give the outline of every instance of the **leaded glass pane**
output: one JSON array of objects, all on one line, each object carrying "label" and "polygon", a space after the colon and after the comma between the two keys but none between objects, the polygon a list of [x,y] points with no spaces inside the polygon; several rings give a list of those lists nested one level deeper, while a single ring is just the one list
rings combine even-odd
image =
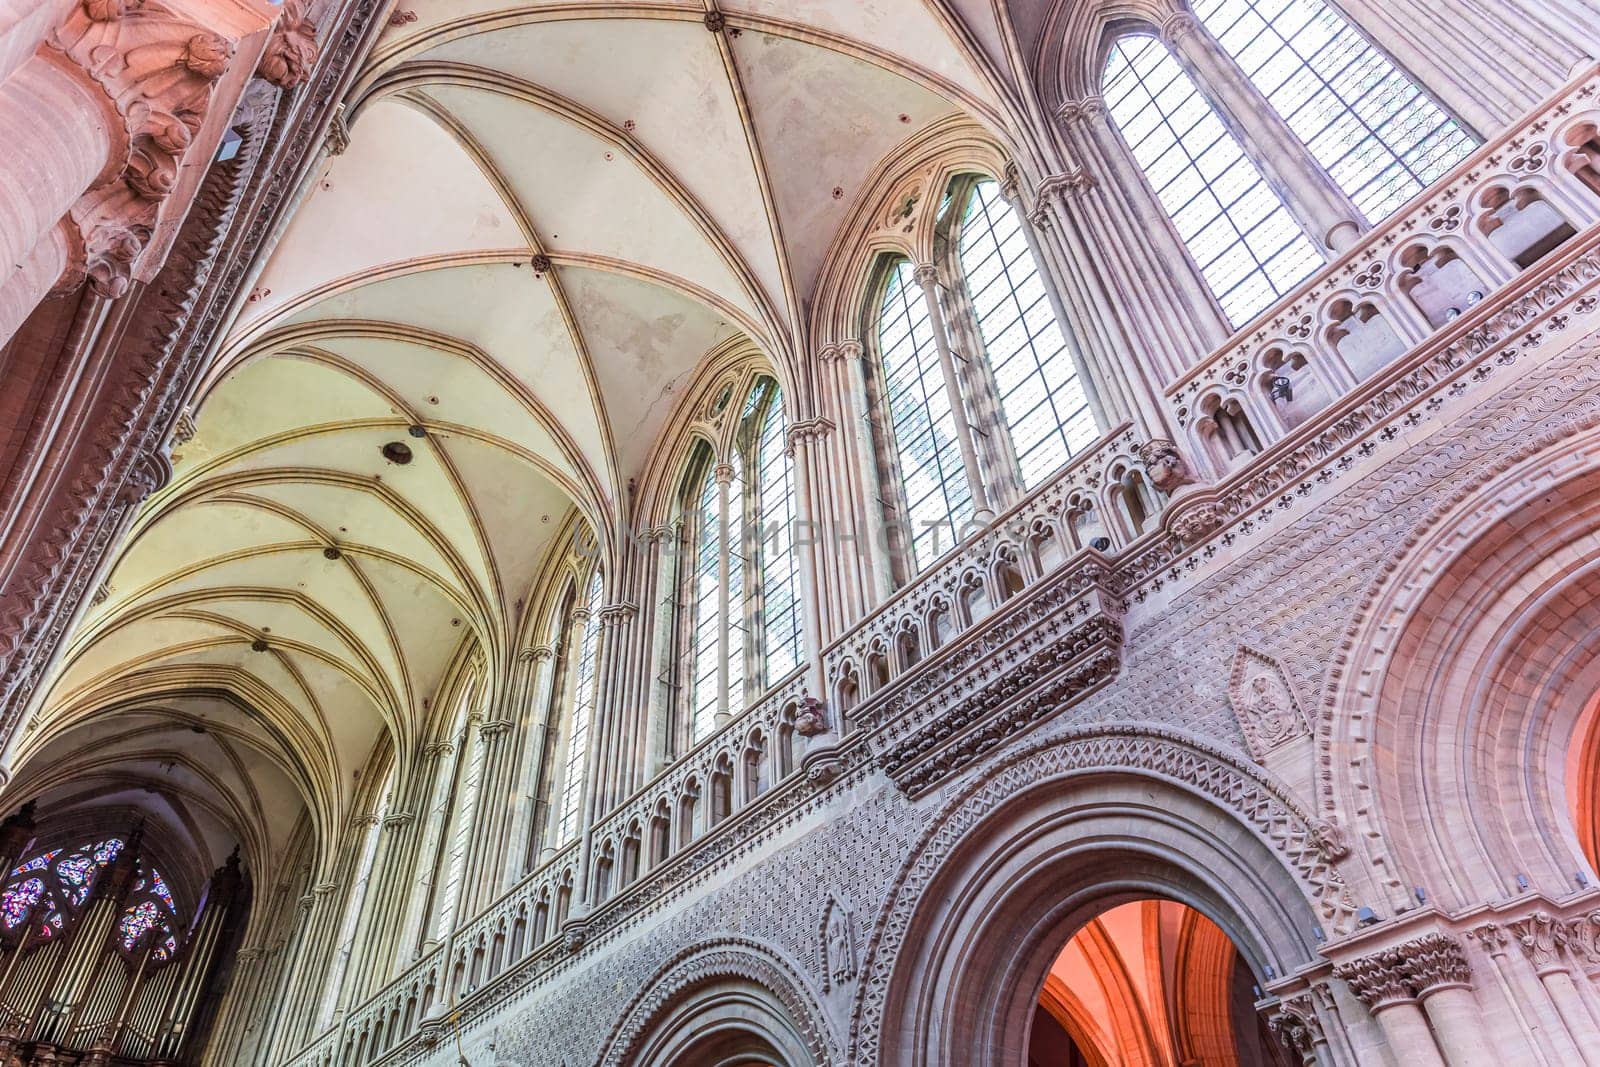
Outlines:
[{"label": "leaded glass pane", "polygon": [[27,920],[32,909],[45,895],[45,884],[39,877],[32,877],[7,889],[0,897],[0,919],[7,929],[13,929]]},{"label": "leaded glass pane", "polygon": [[973,308],[999,393],[1025,487],[1032,488],[1095,438],[1085,392],[1036,265],[1023,237],[1019,219],[992,179],[978,182],[969,195],[960,232],[959,261],[972,296]]},{"label": "leaded glass pane", "polygon": [[1287,210],[1165,46],[1151,35],[1133,34],[1121,38],[1111,50],[1102,84],[1108,111],[1231,322],[1242,325],[1318,267],[1323,261]]},{"label": "leaded glass pane", "polygon": [[769,685],[792,671],[800,662],[801,629],[798,563],[794,544],[795,486],[792,463],[787,453],[786,426],[780,391],[774,382],[765,387],[768,394],[756,450],[757,528],[754,533],[761,564],[759,599],[765,650],[765,684]]},{"label": "leaded glass pane", "polygon": [[597,571],[591,578],[584,601],[587,617],[584,622],[579,643],[572,714],[562,785],[558,838],[563,844],[576,838],[590,732],[596,696],[597,654],[603,579]]},{"label": "leaded glass pane", "polygon": [[1369,222],[1382,220],[1469,154],[1479,143],[1323,0],[1194,0],[1193,11]]},{"label": "leaded glass pane", "polygon": [[734,464],[734,474],[727,488],[729,502],[728,517],[728,603],[731,609],[728,624],[728,646],[726,653],[728,664],[728,693],[731,711],[738,712],[744,704],[745,653],[748,624],[743,607],[746,594],[746,562],[745,511],[742,505],[745,487],[742,460]]},{"label": "leaded glass pane", "polygon": [[907,510],[904,520],[911,538],[915,565],[923,569],[953,545],[956,536],[972,515],[972,504],[926,302],[913,277],[914,267],[907,261],[899,261],[892,270],[880,308],[879,333],[881,366]]},{"label": "leaded glass pane", "polygon": [[712,730],[719,705],[720,608],[719,595],[720,514],[719,493],[711,467],[707,461],[695,502],[692,583],[693,611],[690,641],[691,685],[690,718],[691,740],[698,740]]}]

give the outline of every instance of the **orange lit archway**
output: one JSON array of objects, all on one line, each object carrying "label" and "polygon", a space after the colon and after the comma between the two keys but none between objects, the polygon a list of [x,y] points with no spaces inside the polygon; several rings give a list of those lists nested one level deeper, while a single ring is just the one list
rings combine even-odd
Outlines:
[{"label": "orange lit archway", "polygon": [[1227,935],[1201,913],[1175,901],[1146,899],[1116,905],[1090,920],[1069,940],[1047,974],[1031,1031],[1029,1067],[1263,1067],[1284,1062],[1277,1046],[1263,1031],[1253,1008],[1253,979]]}]

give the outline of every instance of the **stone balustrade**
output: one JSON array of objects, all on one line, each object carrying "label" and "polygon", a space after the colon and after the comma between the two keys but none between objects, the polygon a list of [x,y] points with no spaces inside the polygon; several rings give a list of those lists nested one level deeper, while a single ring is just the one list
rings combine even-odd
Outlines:
[{"label": "stone balustrade", "polygon": [[1504,131],[1249,324],[1168,387],[1163,398],[1174,424],[1189,433],[1188,447],[1218,473],[1233,471],[1364,382],[1486,303],[1490,296],[1553,255],[1600,219],[1600,76],[1592,72],[1526,120]]}]

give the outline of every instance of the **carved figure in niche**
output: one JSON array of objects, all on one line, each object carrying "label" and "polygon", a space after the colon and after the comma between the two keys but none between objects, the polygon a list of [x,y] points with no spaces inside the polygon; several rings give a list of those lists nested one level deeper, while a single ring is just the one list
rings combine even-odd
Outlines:
[{"label": "carved figure in niche", "polygon": [[822,976],[824,993],[833,987],[841,987],[854,980],[857,970],[854,926],[850,909],[831,893],[824,911],[822,927]]},{"label": "carved figure in niche", "polygon": [[1268,752],[1298,737],[1309,733],[1305,717],[1289,681],[1274,659],[1242,646],[1235,658],[1229,686],[1230,701],[1252,755],[1259,760]]}]

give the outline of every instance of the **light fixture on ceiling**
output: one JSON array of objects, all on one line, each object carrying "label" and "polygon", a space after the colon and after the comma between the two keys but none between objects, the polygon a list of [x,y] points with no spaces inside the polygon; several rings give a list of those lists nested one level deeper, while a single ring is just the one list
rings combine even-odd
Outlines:
[{"label": "light fixture on ceiling", "polygon": [[268,651],[269,647],[268,643],[263,637],[257,637],[252,641],[250,646],[253,651],[260,653]]},{"label": "light fixture on ceiling", "polygon": [[413,460],[413,453],[409,446],[399,441],[392,441],[381,446],[380,452],[386,460],[397,465],[407,465]]},{"label": "light fixture on ceiling", "polygon": [[408,427],[408,434],[413,438],[418,439],[425,438],[428,432],[426,428],[419,424],[413,424]]},{"label": "light fixture on ceiling", "polygon": [[322,551],[324,558],[331,561],[335,561],[341,558],[342,554],[339,548],[331,545],[324,548]]}]

